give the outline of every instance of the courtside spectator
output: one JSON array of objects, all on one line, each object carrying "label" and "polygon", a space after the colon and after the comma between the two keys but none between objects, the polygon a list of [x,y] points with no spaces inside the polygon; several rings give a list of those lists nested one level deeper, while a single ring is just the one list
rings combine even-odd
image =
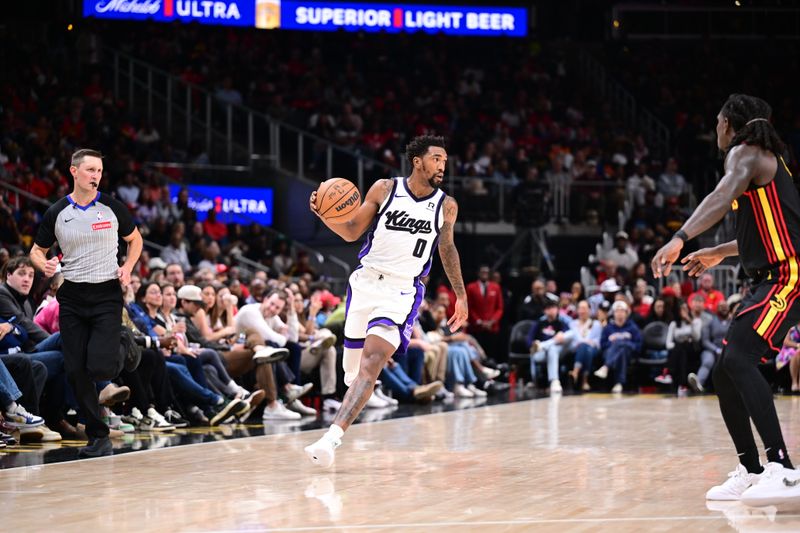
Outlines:
[{"label": "courtside spectator", "polygon": [[613,317],[604,328],[601,337],[601,347],[604,364],[594,374],[597,378],[606,379],[612,373],[612,380],[614,384],[611,390],[614,393],[621,393],[627,379],[627,370],[633,357],[640,352],[642,345],[642,340],[639,328],[629,318],[629,307],[624,301],[617,301],[612,304],[611,309]]}]

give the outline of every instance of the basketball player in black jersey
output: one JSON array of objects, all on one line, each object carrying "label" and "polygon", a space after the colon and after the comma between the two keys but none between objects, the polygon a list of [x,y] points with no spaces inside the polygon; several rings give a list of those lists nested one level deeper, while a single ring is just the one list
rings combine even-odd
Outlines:
[{"label": "basketball player in black jersey", "polygon": [[[800,257],[800,196],[782,156],[784,145],[770,122],[771,108],[763,99],[735,93],[728,98],[717,117],[718,146],[725,154],[724,175],[714,190],[701,203],[673,239],[658,251],[651,262],[655,277],[668,276],[686,241],[699,235],[721,220],[731,208],[735,212],[736,240],[689,254],[682,259],[683,270],[696,277],[728,257],[738,255],[743,268],[752,281],[751,291],[741,305],[729,328],[722,353],[713,371],[713,380],[723,418],[738,453],[740,464],[724,483],[709,490],[706,495],[707,500],[740,500],[747,505],[769,505],[800,499],[800,471],[794,470],[785,445],[769,384],[757,368],[761,357],[776,354],[789,329],[800,321]],[[762,467],[750,422],[751,418],[766,448],[767,464]]]}]

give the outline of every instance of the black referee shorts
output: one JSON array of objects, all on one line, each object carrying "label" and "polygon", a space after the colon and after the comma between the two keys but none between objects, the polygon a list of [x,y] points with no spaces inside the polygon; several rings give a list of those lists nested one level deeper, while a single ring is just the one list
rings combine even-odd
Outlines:
[{"label": "black referee shorts", "polygon": [[118,376],[123,367],[124,359],[120,352],[120,337],[123,301],[123,294],[119,281],[115,279],[100,283],[76,283],[65,280],[57,294],[60,307],[59,321],[65,361],[65,369],[68,373],[85,372],[94,381],[110,380]]}]

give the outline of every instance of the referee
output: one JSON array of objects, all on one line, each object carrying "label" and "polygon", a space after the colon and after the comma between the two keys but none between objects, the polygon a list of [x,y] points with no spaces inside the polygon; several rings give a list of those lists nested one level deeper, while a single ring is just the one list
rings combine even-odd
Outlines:
[{"label": "referee", "polygon": [[[78,452],[80,457],[94,457],[111,455],[113,451],[108,426],[103,422],[94,381],[107,380],[117,377],[123,366],[123,357],[120,353],[120,337],[124,287],[130,283],[131,272],[141,253],[143,240],[124,204],[97,190],[103,173],[102,154],[94,150],[82,149],[72,154],[70,172],[74,179],[73,191],[50,207],[44,215],[30,254],[33,265],[48,277],[54,276],[59,263],[58,257],[46,259],[47,251],[57,242],[62,253],[61,271],[65,280],[57,294],[60,306],[60,327],[66,371],[86,421],[86,432],[90,442]],[[120,267],[117,261],[119,236],[128,243],[126,262]]]}]

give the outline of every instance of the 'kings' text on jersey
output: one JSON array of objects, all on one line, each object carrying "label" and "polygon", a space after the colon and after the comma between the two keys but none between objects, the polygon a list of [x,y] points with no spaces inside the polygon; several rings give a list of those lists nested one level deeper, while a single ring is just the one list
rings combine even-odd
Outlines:
[{"label": "'kings' text on jersey", "polygon": [[443,223],[442,207],[446,196],[444,192],[438,189],[424,197],[418,198],[410,191],[404,177],[393,178],[393,184],[391,192],[380,207],[375,222],[359,255],[362,265],[384,273],[406,278],[416,278],[425,275],[429,272],[433,255],[438,243],[439,233]]}]

